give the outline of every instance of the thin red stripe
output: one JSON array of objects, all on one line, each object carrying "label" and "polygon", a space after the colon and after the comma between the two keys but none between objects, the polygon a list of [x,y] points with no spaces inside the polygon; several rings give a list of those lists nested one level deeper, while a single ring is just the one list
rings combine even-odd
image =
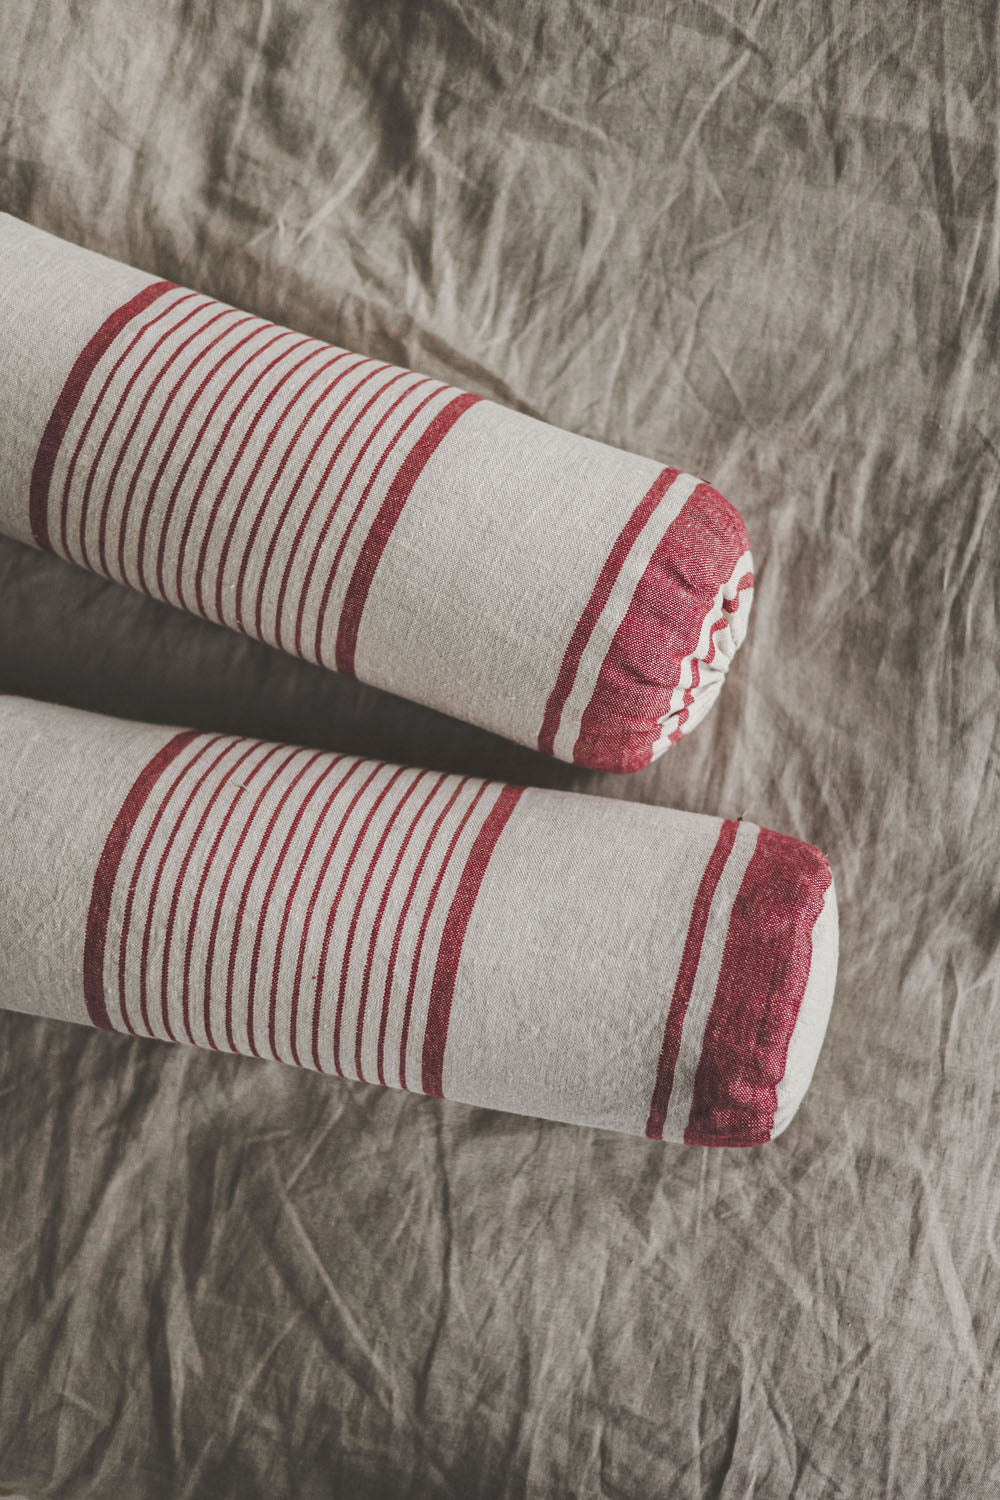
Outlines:
[{"label": "thin red stripe", "polygon": [[[322,345],[318,347],[273,384],[248,424],[213,500],[195,569],[195,587],[197,607],[200,614],[206,614],[202,587],[206,561],[212,534],[232,477],[247,448],[253,433],[268,407],[286,380],[309,359],[322,352]],[[250,397],[269,373],[297,350],[314,340],[300,338],[279,354],[257,373],[225,423],[208,468],[213,468],[216,457],[228,439],[237,416],[245,414]],[[217,570],[216,598],[218,616],[221,621],[221,600],[222,578],[232,537],[248,491],[246,487],[239,501],[233,509],[229,528],[225,537]],[[285,334],[279,334],[248,359],[237,373],[241,373]],[[268,442],[264,447],[248,482],[249,487],[270,447]],[[197,490],[200,497],[204,482],[204,475]]]},{"label": "thin red stripe", "polygon": [[[320,534],[298,590],[299,599],[296,617],[294,648],[295,654],[302,655],[301,640],[304,609],[320,550],[339,507],[346,489],[374,435],[398,402],[377,420],[373,429],[363,441],[358,453],[350,464],[347,474],[321,527]],[[368,400],[351,422],[332,453],[317,484],[303,520],[309,517],[323,492],[336,460],[360,422],[388,389],[411,372],[397,370]],[[293,548],[298,547],[299,537],[298,533]],[[286,573],[294,550],[286,565]]]},{"label": "thin red stripe", "polygon": [[829,865],[819,851],[795,839],[762,829],[733,907],[712,1009],[709,1016],[695,1078],[692,1103],[684,1138],[689,1145],[756,1145],[769,1140],[773,1131],[778,1085],[784,1074],[788,1048],[810,972],[813,928],[831,880]]},{"label": "thin red stripe", "polygon": [[[376,797],[365,817],[341,873],[340,880],[325,925],[319,958],[315,997],[313,1040],[314,1044],[314,1061],[317,1055],[318,1039],[318,1027],[329,947],[339,906],[355,859],[379,808],[391,789],[405,769],[397,767]],[[340,1035],[343,995],[341,991],[336,1008],[333,1043],[333,1064],[335,1073],[342,1076],[340,1061]]]},{"label": "thin red stripe", "polygon": [[120,932],[118,963],[118,995],[123,1024],[128,1031],[137,1034],[128,1014],[126,984],[127,951],[131,933],[133,907],[140,874],[160,823],[175,793],[191,769],[212,746],[222,737],[217,735],[206,739],[172,783],[157,807],[135,862],[127,890]]},{"label": "thin red stripe", "polygon": [[730,504],[709,485],[699,484],[664,534],[640,580],[627,611],[604,657],[591,699],[583,715],[573,754],[574,761],[593,769],[636,770],[649,763],[685,660],[695,652],[706,614],[749,543],[742,520]]},{"label": "thin red stripe", "polygon": [[[349,401],[362,382],[358,382],[327,419],[309,451],[287,496],[268,543],[256,591],[255,616],[255,633],[258,638],[263,638],[262,614],[267,580],[279,538],[283,535],[284,527],[306,473],[319,447],[336,416]],[[369,361],[362,357],[348,366],[326,385],[304,416],[288,445],[272,485],[277,483],[277,479],[316,412],[334,389],[354,371]],[[371,374],[388,367],[377,364]],[[270,499],[270,492],[265,498],[265,505]],[[279,594],[279,607],[283,599]]]},{"label": "thin red stripe", "polygon": [[[341,966],[341,974],[337,1007],[338,1016],[342,1014],[354,941],[361,910],[375,870],[389,836],[399,814],[417,786],[428,772],[421,771],[415,776],[388,818],[366,871],[351,920]],[[361,1053],[365,1014],[363,998],[359,996],[359,1007],[356,1028],[355,1054],[356,1076],[361,1080]]]},{"label": "thin red stripe", "polygon": [[[380,1027],[380,1048],[383,1047],[395,970],[403,929],[421,876],[432,846],[445,819],[470,778],[464,776],[456,785],[450,797],[436,819],[416,865],[397,923],[389,956],[382,1003],[382,1013]],[[407,994],[402,1021],[399,1076],[401,1089],[406,1087],[405,1058],[408,1037],[413,991],[411,986]],[[380,1053],[380,1078],[382,1078],[382,1057]]]},{"label": "thin red stripe", "polygon": [[[183,967],[182,992],[182,1010],[185,1017],[189,1015],[190,995],[190,975],[194,943],[198,930],[201,906],[209,875],[230,820],[249,785],[281,747],[273,744],[253,767],[244,781],[240,783],[222,818],[202,868],[190,918]],[[216,1048],[210,1014],[210,996],[207,986],[203,996],[204,1022],[207,1045]],[[263,748],[258,741],[257,748]]]},{"label": "thin red stripe", "polygon": [[[236,965],[243,920],[247,907],[250,891],[265,851],[280,816],[294,789],[323,753],[316,751],[301,767],[281,794],[255,849],[252,860],[237,903],[227,969],[226,1000],[227,1030],[231,1031]],[[261,1057],[255,1042],[254,997],[252,987],[248,991],[246,1020],[247,1024],[247,1043],[252,1056]]]},{"label": "thin red stripe", "polygon": [[[167,1011],[167,997],[169,982],[169,965],[173,934],[184,882],[195,849],[214,806],[227,783],[254,750],[259,749],[259,742],[251,742],[239,757],[227,769],[210,793],[181,862],[175,881],[170,903],[165,933],[161,967],[161,994],[165,1016]],[[185,983],[182,992],[182,1021],[189,1040],[194,1045],[194,1037],[191,1029],[187,988]]]},{"label": "thin red stripe", "polygon": [[[259,904],[260,910],[253,945],[248,986],[248,1007],[252,1015],[255,1003],[256,982],[265,925],[274,891],[294,836],[311,801],[337,764],[343,760],[344,756],[336,755],[329,759],[305,794],[289,824],[286,834],[273,865],[264,895]],[[273,1004],[269,1008],[268,1032],[271,1055],[277,1059],[275,1032],[275,1008]]]},{"label": "thin red stripe", "polygon": [[467,929],[486,871],[499,839],[523,792],[523,787],[504,786],[482,827],[469,854],[449,910],[439,948],[431,992],[422,1056],[422,1089],[425,1095],[442,1098],[443,1066],[457,973]]},{"label": "thin red stripe", "polygon": [[[301,631],[305,605],[314,572],[329,530],[363,457],[379,432],[398,408],[419,388],[429,382],[429,377],[421,377],[396,398],[373,426],[352,463],[322,527],[306,572],[300,598],[296,630],[296,650],[301,655]],[[376,478],[389,454],[402,434],[422,409],[445,388],[438,385],[404,420],[392,435],[363,488],[361,496],[340,538],[332,564],[327,571],[318,611],[313,654],[317,662],[322,662],[322,633],[325,614],[333,584],[345,547]]]},{"label": "thin red stripe", "polygon": [[[358,423],[383,390],[393,381],[402,377],[403,372],[399,372],[384,386],[380,388],[355,417],[338,440],[321,476],[319,483],[313,487],[312,495],[306,505],[293,538],[283,572],[275,610],[275,644],[282,649],[282,619],[285,599],[298,549],[331,470]],[[378,374],[392,368],[382,363],[363,376],[330,414],[315,441],[303,465],[295,487],[296,491],[309,465],[336,419],[363,386]]]},{"label": "thin red stripe", "polygon": [[422,917],[411,965],[409,981],[404,1010],[400,1047],[400,1087],[406,1089],[405,1054],[408,1043],[409,1029],[418,974],[427,930],[448,865],[460,837],[490,783],[482,782],[456,828],[448,845],[442,862],[438,870]]},{"label": "thin red stripe", "polygon": [[[272,1021],[272,1037],[277,1005],[278,983],[284,951],[284,943],[291,912],[297,891],[323,824],[330,809],[342,789],[363,763],[356,759],[328,796],[316,819],[288,890],[277,938],[270,990],[269,1011]],[[293,1062],[301,1067],[297,1041],[298,988],[301,966],[301,961],[291,1001],[290,1020],[290,1046]]]},{"label": "thin red stripe", "polygon": [[126,797],[111,827],[95,872],[86,922],[83,964],[83,990],[89,1018],[93,1026],[114,1030],[107,1008],[104,984],[104,962],[112,896],[121,861],[131,835],[153,789],[165,770],[195,737],[195,731],[185,731],[175,735],[163,745],[143,768]]},{"label": "thin red stripe", "polygon": [[689,922],[680,964],[667,1014],[650,1109],[645,1129],[646,1137],[661,1140],[671,1092],[684,1022],[698,968],[711,905],[720,879],[734,844],[739,825],[736,820],[725,820],[701,878]]},{"label": "thin red stripe", "polygon": [[[166,865],[183,822],[197,795],[208,778],[224,758],[235,746],[231,740],[211,762],[194,783],[175,819],[160,855],[147,904],[140,953],[139,991],[140,995],[140,1010],[147,1033],[153,1035],[148,1008],[148,962],[159,891]],[[170,1021],[167,994],[164,990],[161,994],[161,1013],[167,1039],[177,1041]]]},{"label": "thin red stripe", "polygon": [[615,584],[635,543],[666,492],[679,476],[680,471],[673,468],[664,468],[637,506],[616,540],[602,568],[587,604],[577,622],[564,655],[555,684],[548,698],[538,739],[538,750],[550,755],[554,754],[554,744],[565,706],[574,685],[584,651],[607,604]]},{"label": "thin red stripe", "polygon": [[[411,821],[400,847],[382,892],[370,936],[363,975],[359,1005],[361,1013],[366,1008],[374,957],[388,900],[410,841],[423,815],[446,778],[443,772],[437,779]],[[377,1050],[377,1080],[384,1086],[386,1082],[384,1075],[384,1046],[388,1015],[388,990],[381,1009]]]},{"label": "thin red stripe", "polygon": [[[230,882],[241,851],[259,809],[271,788],[299,751],[293,748],[276,768],[258,794],[234,846],[216,898],[205,964],[205,991],[206,1030],[211,1031],[207,1024],[211,992],[211,979],[218,933]],[[226,1016],[226,1039],[230,1052],[236,1052],[231,1012],[227,1007]]]},{"label": "thin red stripe", "polygon": [[108,316],[77,356],[44,429],[35,458],[29,488],[29,521],[33,539],[39,548],[52,552],[48,513],[50,481],[63,439],[92,373],[111,344],[128,323],[158,298],[174,288],[172,283],[162,280],[151,283]]},{"label": "thin red stripe", "polygon": [[354,676],[356,649],[361,620],[374,577],[389,540],[410,495],[427,462],[460,416],[482,398],[467,392],[456,397],[436,417],[407,456],[394,478],[386,497],[360,551],[341,609],[336,648],[336,667],[341,673]]},{"label": "thin red stripe", "polygon": [[[298,432],[286,448],[267,486],[244,544],[237,580],[235,598],[235,623],[237,629],[244,631],[243,610],[243,595],[247,570],[254,552],[257,537],[275,489],[283,473],[298,435]],[[292,395],[274,424],[269,435],[267,446],[274,440],[295,406],[310,387],[331,367],[348,357],[346,351],[341,351],[310,374],[300,387]],[[254,478],[259,470],[263,455],[255,467]]]},{"label": "thin red stripe", "polygon": [[77,464],[84,444],[94,420],[118,371],[142,339],[148,335],[150,330],[184,303],[191,300],[196,294],[188,291],[141,326],[111,367],[97,395],[91,403],[68,466],[62,492],[61,507],[61,548],[66,557],[70,557],[68,531],[70,497]]},{"label": "thin red stripe", "polygon": [[[154,392],[169,368],[188,345],[221,317],[221,313],[211,318],[200,328],[196,329],[171,352],[141,396],[138,408],[119,448],[109,477],[104,489],[98,526],[98,558],[100,571],[110,577],[107,561],[107,540],[108,520],[114,489],[126,455]],[[104,440],[102,436],[102,444],[88,474],[80,514],[80,536],[81,548],[85,553],[85,533],[87,512]],[[105,436],[114,428],[123,409],[128,390],[127,386],[112,414]],[[188,321],[186,317],[162,336],[157,346],[162,343]],[[123,537],[128,517],[128,503],[119,524],[119,538]],[[140,460],[140,468],[149,450],[148,442]],[[192,317],[204,308],[195,308],[188,316]],[[148,357],[142,361],[142,369],[148,362]]]}]

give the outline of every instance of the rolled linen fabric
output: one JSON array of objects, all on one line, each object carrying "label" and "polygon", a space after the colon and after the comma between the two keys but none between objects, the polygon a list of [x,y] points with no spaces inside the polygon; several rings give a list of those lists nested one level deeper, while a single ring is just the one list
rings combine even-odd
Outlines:
[{"label": "rolled linen fabric", "polygon": [[795,1112],[812,1076],[831,1005],[837,957],[837,914],[828,861],[813,847],[748,823],[419,770],[226,735],[151,727],[10,697],[0,699],[0,798],[5,811],[5,852],[0,864],[0,1003],[16,1010],[291,1063],[330,1073],[493,1108],[700,1145],[758,1145],[779,1134]]},{"label": "rolled linen fabric", "polygon": [[741,516],[716,491],[688,474],[568,433],[432,379],[324,344],[52,237],[7,215],[0,215],[0,526],[6,533],[236,630],[580,765],[616,771],[639,769],[694,726],[709,710],[745,632],[753,585],[752,561]]}]

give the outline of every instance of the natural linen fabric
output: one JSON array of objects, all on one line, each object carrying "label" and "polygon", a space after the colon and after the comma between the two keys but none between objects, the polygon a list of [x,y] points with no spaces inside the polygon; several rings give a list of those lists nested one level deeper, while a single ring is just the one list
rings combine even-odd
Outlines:
[{"label": "natural linen fabric", "polygon": [[693,1144],[742,1146],[762,1144],[785,1128],[810,1082],[829,1014],[838,952],[835,896],[826,859],[808,844],[736,821],[438,773],[234,736],[145,726],[13,697],[0,698],[0,797],[7,821],[7,854],[0,867],[0,992],[6,1005],[37,1014],[266,1058],[489,1107]]},{"label": "natural linen fabric", "polygon": [[584,766],[613,770],[639,769],[693,727],[711,707],[745,631],[754,583],[743,520],[722,495],[688,474],[563,431],[425,376],[338,349],[57,239],[0,214],[0,447],[4,454],[0,525],[7,534],[284,649]]}]

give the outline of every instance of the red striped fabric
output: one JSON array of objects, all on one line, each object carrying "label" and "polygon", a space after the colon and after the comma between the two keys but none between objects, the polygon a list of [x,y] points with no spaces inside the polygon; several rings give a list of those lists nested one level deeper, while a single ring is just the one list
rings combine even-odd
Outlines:
[{"label": "red striped fabric", "polygon": [[777,1086],[784,1074],[789,1045],[811,968],[812,932],[831,881],[830,865],[819,851],[795,839],[762,829],[732,909],[720,973],[699,1060],[684,1142],[697,1145],[756,1144],[770,1140],[774,1127]]},{"label": "red striped fabric", "polygon": [[[327,1072],[384,1075],[387,1027],[402,1037],[418,1018],[425,1077],[438,1091],[447,1035],[447,1014],[466,927],[494,848],[521,794],[518,789],[408,769],[229,737],[189,733],[174,736],[140,772],[113,823],[94,880],[87,926],[83,989],[93,1024],[145,1032],[262,1056],[301,1058],[301,1038],[310,1034],[313,1066]],[[395,929],[384,985],[373,990],[378,930],[390,915]],[[119,1014],[108,1012],[108,986],[120,987]],[[405,1085],[405,1062],[388,1081]],[[350,1025],[351,1045],[345,1052],[341,1033]],[[443,923],[434,913],[447,901]]]},{"label": "red striped fabric", "polygon": [[666,532],[636,589],[631,604],[610,645],[582,721],[573,760],[592,767],[619,770],[638,770],[650,761],[684,661],[694,652],[706,617],[718,592],[749,545],[742,519],[729,503],[707,484],[699,484]]}]

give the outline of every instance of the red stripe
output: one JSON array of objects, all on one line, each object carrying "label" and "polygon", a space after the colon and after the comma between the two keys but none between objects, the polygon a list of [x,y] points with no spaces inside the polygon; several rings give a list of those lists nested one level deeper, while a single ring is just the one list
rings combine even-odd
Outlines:
[{"label": "red stripe", "polygon": [[[185,302],[190,300],[197,294],[189,292],[181,296],[140,327],[114,363],[105,379],[99,392],[92,402],[76,443],[64,482],[61,503],[61,547],[66,558],[70,556],[68,534],[70,495],[78,461],[92,424],[119,369],[143,338],[147,336],[152,328]],[[82,540],[85,547],[85,536]]]},{"label": "red stripe", "polygon": [[[253,433],[268,407],[288,378],[311,358],[322,352],[322,345],[318,347],[276,381],[251,419],[237,446],[234,456],[213,500],[196,566],[195,583],[197,606],[200,613],[205,614],[202,584],[204,569],[212,533],[233,475],[243,457]],[[238,502],[232,509],[230,524],[225,537],[216,571],[216,601],[218,618],[222,618],[222,579],[234,531],[246,500],[249,488],[258,473],[275,434],[274,429],[265,443]],[[216,448],[216,454],[227,440],[237,416],[245,415],[251,395],[270,372],[297,350],[313,340],[300,338],[268,363],[254,378],[225,423]],[[278,334],[243,364],[239,374],[282,336]],[[210,467],[215,463],[214,453]]]},{"label": "red stripe", "polygon": [[[293,538],[283,572],[275,610],[275,644],[282,649],[282,620],[285,599],[298,549],[333,465],[343,449],[360,420],[385,389],[405,372],[399,372],[386,382],[356,415],[338,441],[304,510]],[[378,374],[392,368],[381,363],[360,379],[330,414],[313,444],[299,474],[293,493],[297,490],[302,479],[314,456],[338,417],[362,387]]]},{"label": "red stripe", "polygon": [[104,985],[104,961],[111,902],[115,883],[123,854],[139,817],[155,785],[167,767],[196,738],[194,730],[175,734],[143,768],[123,802],[105,842],[95,873],[86,922],[83,964],[83,990],[89,1018],[94,1026],[113,1031],[107,1007]]},{"label": "red stripe", "polygon": [[[397,923],[389,958],[383,997],[379,1045],[383,1045],[391,994],[402,931],[430,850],[445,819],[464,787],[468,784],[469,778],[464,776],[456,785],[450,797],[435,821],[416,866]],[[401,1088],[406,1088],[406,1074],[405,1061],[415,979],[414,971],[405,1001],[401,1033],[399,1079]]]},{"label": "red stripe", "polygon": [[126,971],[128,946],[131,934],[132,915],[139,877],[158,827],[176,791],[195,764],[222,737],[217,735],[206,739],[183,769],[178,774],[157,807],[142,845],[137,856],[126,892],[120,935],[118,965],[118,995],[123,1024],[127,1030],[135,1034],[135,1029],[128,1015],[126,988]]},{"label": "red stripe", "polygon": [[[328,952],[336,917],[353,863],[377,811],[394,784],[403,773],[404,768],[397,768],[377,796],[367,813],[341,873],[341,877],[327,918],[320,952],[315,997],[314,1026],[314,1060],[318,1043],[318,1026]],[[335,1073],[342,1076],[340,1061],[340,1033],[344,990],[340,991],[335,1016],[333,1046],[333,1064]]]},{"label": "red stripe", "polygon": [[810,971],[812,948],[812,931],[831,880],[828,862],[816,849],[793,838],[762,829],[733,907],[716,991],[705,1032],[684,1139],[690,1145],[756,1145],[769,1140],[773,1131],[778,1085],[784,1074],[788,1047]]},{"label": "red stripe", "polygon": [[716,596],[749,546],[745,528],[736,510],[709,485],[699,484],[665,533],[641,579],[627,611],[602,663],[593,695],[583,715],[573,757],[576,764],[613,771],[637,770],[649,763],[685,660],[696,651],[702,626]]},{"label": "red stripe", "polygon": [[[296,619],[294,650],[298,655],[302,655],[301,641],[303,617],[307,597],[323,543],[339,508],[347,488],[375,435],[399,403],[409,392],[405,391],[377,420],[355,456],[321,527],[320,533],[298,591],[299,597]],[[392,385],[405,378],[409,371],[398,371],[374,393],[354,418],[332,454],[316,487],[313,498],[307,511],[307,516],[322,493],[337,457],[362,419]],[[424,377],[416,383],[420,384],[428,377]]]},{"label": "red stripe", "polygon": [[[231,855],[216,898],[205,964],[205,1007],[207,1024],[211,990],[211,977],[219,928],[230,881],[240,853],[259,809],[268,793],[278,778],[299,751],[293,748],[271,775],[259,793],[239,835]],[[226,1016],[226,1039],[230,1052],[236,1052],[231,1012],[227,1007]],[[206,1023],[206,1029],[210,1036],[210,1028]],[[216,1046],[213,1038],[209,1045]]]},{"label": "red stripe", "polygon": [[[291,911],[298,888],[327,814],[342,789],[363,763],[355,760],[327,798],[316,819],[288,890],[276,943],[270,992],[269,1011],[271,1019],[272,1050],[274,1050],[274,1031],[277,1003],[278,984],[284,949],[284,943]],[[299,970],[296,977],[296,987],[292,996],[290,1019],[290,1045],[293,1062],[301,1067],[297,1041],[298,989]]]},{"label": "red stripe", "polygon": [[[371,931],[363,975],[359,1006],[359,1012],[363,1013],[366,1007],[372,969],[382,923],[390,894],[412,836],[423,815],[446,778],[443,772],[435,782],[410,823],[384,887]],[[387,987],[380,1018],[377,1051],[377,1080],[384,1086],[386,1082],[384,1075],[384,1046],[388,1015],[388,1001],[389,987]]]},{"label": "red stripe", "polygon": [[666,1019],[656,1078],[645,1134],[651,1139],[661,1139],[673,1083],[683,1026],[697,972],[710,910],[718,883],[734,844],[739,824],[736,820],[725,820],[722,825],[717,841],[703,873],[695,899],[689,923],[680,965]]},{"label": "red stripe", "polygon": [[[254,552],[257,536],[275,489],[283,473],[298,435],[298,432],[286,448],[267,486],[244,544],[237,580],[235,598],[235,625],[240,631],[244,630],[242,602],[247,570]],[[348,357],[346,351],[341,351],[314,371],[292,395],[271,429],[263,452],[255,465],[251,480],[256,478],[265,455],[293,409],[308,389],[331,367]]]},{"label": "red stripe", "polygon": [[49,491],[52,473],[64,437],[91,374],[113,341],[129,322],[159,297],[174,287],[169,281],[157,281],[148,285],[106,318],[75,360],[45,427],[34,461],[29,491],[29,520],[35,545],[47,551],[54,551],[50,535],[48,516]]},{"label": "red stripe", "polygon": [[[195,781],[175,819],[160,856],[147,904],[140,955],[139,991],[140,995],[140,1010],[147,1033],[153,1035],[148,1008],[148,961],[159,890],[167,861],[184,820],[196,796],[207,779],[223,759],[234,747],[234,742],[229,742],[220,752]],[[172,1041],[177,1040],[170,1022],[166,990],[161,992],[161,1014],[167,1038]]]},{"label": "red stripe", "polygon": [[455,398],[439,413],[407,456],[394,478],[387,495],[360,552],[342,605],[336,648],[336,669],[347,675],[354,675],[357,640],[362,616],[376,571],[400,515],[421,473],[432,455],[458,418],[481,398],[467,392]]},{"label": "red stripe", "polygon": [[714,622],[709,633],[709,644],[703,661],[693,660],[691,670],[691,683],[685,691],[682,707],[676,718],[676,727],[668,736],[670,743],[677,743],[683,736],[683,726],[688,720],[690,707],[694,700],[695,692],[700,683],[700,666],[709,666],[715,658],[715,633],[727,625],[725,614],[733,614],[739,607],[739,595],[742,590],[753,587],[754,575],[750,572],[741,579],[733,596],[722,601],[721,607],[724,612],[723,617]]},{"label": "red stripe", "polygon": [[600,573],[589,600],[574,629],[562,661],[556,682],[548,698],[538,739],[538,750],[550,755],[554,754],[554,744],[564,708],[574,685],[583,653],[606,606],[616,582],[634,545],[666,491],[680,475],[675,468],[664,468],[638,505],[618,537]]},{"label": "red stripe", "polygon": [[[389,836],[399,814],[417,786],[428,773],[422,770],[414,778],[395,807],[386,823],[370,861],[356,902],[349,929],[342,961],[337,1010],[338,1017],[342,1014],[354,941],[361,910],[375,870]],[[356,1076],[361,1080],[361,1053],[365,1015],[364,997],[360,996],[359,1001],[355,1047]]]},{"label": "red stripe", "polygon": [[[224,314],[220,313],[212,317],[200,328],[196,329],[173,350],[143,393],[137,410],[117,454],[108,480],[105,486],[98,529],[98,552],[100,571],[110,577],[107,562],[107,537],[108,521],[113,493],[124,459],[155,390],[174,361],[187,346]],[[85,552],[85,536],[86,516],[93,484],[104,442],[116,424],[132,382],[130,381],[114,410],[98,451],[98,455],[89,472],[81,507],[80,522],[81,550]],[[134,476],[119,525],[119,563],[121,562],[122,544],[128,517],[135,480]],[[140,368],[144,368],[153,352],[181,326],[203,308],[195,308],[172,329],[165,333],[141,363]],[[139,461],[140,469],[150,448],[148,441]],[[225,335],[221,333],[214,342]]]},{"label": "red stripe", "polygon": [[[256,592],[255,619],[255,635],[263,639],[262,615],[267,579],[279,538],[283,535],[285,524],[309,466],[336,416],[350,400],[362,382],[358,382],[327,419],[299,470],[298,474],[288,493],[281,512],[274,526],[266,551]],[[272,482],[272,488],[290,458],[304,431],[318,409],[336,387],[354,371],[370,361],[360,358],[340,372],[322,391],[305,414],[287,447],[277,474]],[[378,363],[372,371],[372,375],[387,367]],[[279,594],[278,617],[284,596]],[[270,489],[264,503],[270,500]],[[276,616],[276,636],[279,630]]]},{"label": "red stripe", "polygon": [[[264,852],[284,808],[294,789],[323,752],[313,753],[295,775],[281,794],[264,831],[258,842],[236,906],[235,918],[227,968],[226,1001],[227,1031],[231,1033],[231,1022],[236,966],[243,918],[247,908],[250,890],[260,865]],[[246,1020],[247,1024],[247,1042],[251,1055],[260,1057],[255,1040],[254,1011],[254,997],[252,987],[248,989]]]},{"label": "red stripe", "polygon": [[[209,875],[229,822],[249,785],[280,747],[272,745],[239,786],[223,816],[203,865],[192,908],[184,957],[182,991],[182,1011],[185,1017],[189,1016],[190,994],[190,974],[194,942],[198,929],[201,905]],[[210,1009],[210,995],[206,985],[203,997],[204,1022],[207,1045],[213,1048],[216,1046],[211,1024]],[[256,748],[261,748],[259,741]]]},{"label": "red stripe", "polygon": [[[255,999],[256,979],[265,924],[269,913],[271,900],[287,854],[303,816],[313,797],[336,766],[345,758],[337,754],[329,760],[305,795],[290,822],[287,832],[272,868],[265,893],[260,903],[260,911],[253,946],[248,986],[249,1010],[252,1015]],[[277,1059],[275,1032],[276,1012],[273,993],[269,1011],[268,1032],[271,1055]]]},{"label": "red stripe", "polygon": [[[219,407],[238,377],[263,351],[259,350],[252,354],[231,374],[215,397],[198,430],[182,463],[160,522],[156,569],[156,585],[159,596],[166,599],[164,576],[167,539],[181,490],[198,449]],[[247,316],[232,327],[237,327],[246,322],[256,322],[256,326],[230,349],[223,354],[203,377],[184,409],[156,477],[154,490],[192,411],[214,377],[240,349],[261,333],[275,326]],[[182,529],[177,567],[177,591],[179,600],[183,600],[182,571],[188,538],[202,490],[221,447],[220,441],[202,475]],[[152,498],[147,502],[140,528],[140,544],[138,550],[141,587],[145,588],[145,539],[152,512]],[[280,332],[263,347],[268,347],[281,336]]]},{"label": "red stripe", "polygon": [[[446,388],[439,386],[419,402],[394,432],[368,477],[354,511],[342,533],[331,565],[328,569],[318,611],[314,645],[314,655],[317,662],[322,662],[322,634],[327,606],[343,553],[376,479],[390,453],[402,435],[423,408]],[[303,611],[311,580],[330,526],[361,460],[376,435],[400,405],[412,395],[415,390],[429,382],[429,377],[422,377],[404,391],[379,418],[356,457],[340,489],[315,546],[300,599],[297,635],[299,639]]]},{"label": "red stripe", "polygon": [[425,1095],[443,1097],[442,1083],[444,1058],[457,973],[466,932],[483,879],[499,838],[523,792],[523,787],[505,786],[485,821],[471,850],[450,907],[439,948],[431,992],[422,1056],[422,1088]]},{"label": "red stripe", "polygon": [[[169,978],[169,961],[177,913],[185,877],[196,847],[212,810],[225,785],[254,750],[259,749],[259,742],[251,742],[243,752],[225,772],[210,794],[194,831],[189,841],[175,880],[166,927],[161,967],[161,992],[164,1010],[166,1015]],[[189,1041],[194,1045],[194,1038],[190,1024],[187,986],[185,982],[182,992],[182,1019]],[[185,964],[184,979],[188,978]]]}]

